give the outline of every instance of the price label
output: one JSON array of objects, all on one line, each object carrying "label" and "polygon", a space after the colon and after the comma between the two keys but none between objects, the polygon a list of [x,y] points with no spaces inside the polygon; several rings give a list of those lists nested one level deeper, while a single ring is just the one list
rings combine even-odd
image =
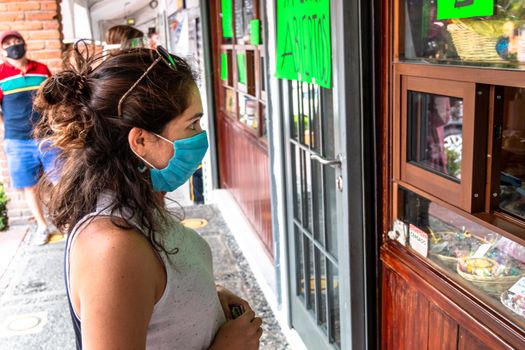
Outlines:
[{"label": "price label", "polygon": [[417,227],[411,224],[409,231],[409,243],[411,248],[424,257],[428,257],[428,234],[423,231]]},{"label": "price label", "polygon": [[492,244],[488,243],[481,245],[472,256],[474,258],[480,258],[484,257],[490,248],[491,248]]},{"label": "price label", "polygon": [[509,290],[511,292],[525,297],[525,277],[521,277]]}]

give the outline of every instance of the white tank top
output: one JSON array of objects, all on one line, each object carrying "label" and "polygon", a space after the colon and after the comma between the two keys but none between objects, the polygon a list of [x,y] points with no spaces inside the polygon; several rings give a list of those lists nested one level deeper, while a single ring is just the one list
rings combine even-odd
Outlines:
[{"label": "white tank top", "polygon": [[[220,326],[226,321],[215,287],[213,271],[211,249],[205,240],[196,232],[175,222],[164,236],[163,241],[165,247],[168,252],[175,248],[179,249],[176,254],[170,254],[169,260],[165,252],[158,253],[164,264],[167,274],[167,281],[165,291],[154,307],[153,313],[148,327],[146,348],[155,350],[170,349],[190,350],[195,349],[208,349],[212,342]],[[69,235],[65,255],[66,281],[68,296],[71,305],[69,278],[69,260],[70,252],[76,238],[83,230],[79,230],[88,219],[97,216],[103,216],[123,217],[116,213],[112,214],[108,207],[111,197],[106,194],[99,197],[96,211],[87,215],[77,223]],[[80,326],[80,319],[71,307],[73,316]],[[79,338],[76,343],[81,346]]]}]

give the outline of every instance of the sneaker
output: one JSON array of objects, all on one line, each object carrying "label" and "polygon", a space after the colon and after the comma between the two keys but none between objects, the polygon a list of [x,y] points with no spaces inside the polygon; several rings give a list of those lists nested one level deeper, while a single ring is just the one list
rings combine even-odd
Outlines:
[{"label": "sneaker", "polygon": [[47,244],[49,240],[49,230],[47,227],[43,229],[39,227],[35,233],[35,236],[33,240],[33,244],[39,246]]}]

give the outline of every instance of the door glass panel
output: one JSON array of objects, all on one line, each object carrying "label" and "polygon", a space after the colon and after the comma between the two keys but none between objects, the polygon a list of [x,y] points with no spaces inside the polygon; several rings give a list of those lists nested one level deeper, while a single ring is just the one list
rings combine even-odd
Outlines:
[{"label": "door glass panel", "polygon": [[500,156],[501,171],[500,180],[500,193],[499,206],[502,210],[515,216],[520,219],[525,220],[525,89],[506,87],[504,90],[504,110],[502,137]]},{"label": "door glass panel", "polygon": [[329,320],[330,324],[329,333],[329,339],[333,342],[339,347],[341,346],[340,331],[341,324],[340,323],[339,300],[339,283],[338,268],[331,263],[328,263],[328,277],[330,294],[330,299]]},{"label": "door glass panel", "polygon": [[[438,20],[438,1],[418,0],[405,0],[403,10],[405,14],[404,37],[404,54],[401,55],[404,60],[414,60],[448,64],[483,66],[518,69],[525,69],[525,2],[518,0],[494,0],[495,6],[489,1],[478,0],[474,1],[460,0],[442,1],[443,12],[440,18],[448,18]],[[480,16],[473,18],[459,18],[447,19],[454,17],[453,13],[465,6],[476,8]]]},{"label": "door glass panel", "polygon": [[307,293],[306,308],[314,313],[315,313],[315,286],[314,263],[314,257],[313,244],[309,238],[304,237],[307,255],[307,259],[305,262],[305,266],[307,267],[306,271],[306,275],[307,279],[306,278]]},{"label": "door glass panel", "polygon": [[328,116],[333,116],[334,112],[333,110],[333,106],[331,102],[333,98],[332,90],[328,89],[320,89],[319,109],[322,115],[318,116],[323,119],[320,121],[321,127],[321,136],[322,154],[327,158],[333,159],[336,155],[335,151],[334,138],[334,130],[335,130],[333,117],[325,117]]},{"label": "door glass panel", "polygon": [[461,175],[462,141],[463,101],[459,98],[418,92],[408,91],[408,136],[407,157],[410,162],[445,176],[460,183]]},{"label": "door glass panel", "polygon": [[294,145],[291,145],[292,169],[293,192],[294,214],[294,218],[301,223],[303,222],[302,197],[302,178],[300,150],[298,146]]},{"label": "door glass panel", "polygon": [[309,154],[305,153],[306,177],[306,191],[305,196],[307,207],[307,221],[308,225],[307,228],[310,233],[313,233],[314,229],[313,228],[313,205],[314,207],[313,200],[314,200],[312,192],[313,183],[312,174],[312,160],[310,160]]},{"label": "door glass panel", "polygon": [[304,302],[305,298],[305,285],[304,262],[303,236],[297,229],[295,232],[295,261],[297,274],[296,275],[296,293]]},{"label": "door glass panel", "polygon": [[323,174],[323,167],[320,163],[316,162],[312,162],[313,192],[313,217],[314,221],[313,232],[314,239],[318,242],[324,247],[325,245],[325,236],[324,203],[323,199],[324,193],[324,184],[322,176]]},{"label": "door glass panel", "polygon": [[319,269],[320,267],[320,286],[321,294],[320,292],[319,315],[319,319],[318,321],[322,328],[326,333],[327,329],[327,305],[328,301],[327,290],[328,290],[327,285],[329,283],[326,272],[326,267],[327,259],[321,255],[321,259]]},{"label": "door glass panel", "polygon": [[298,137],[299,133],[299,114],[298,93],[296,84],[292,83],[290,86],[290,91],[291,91],[290,95],[292,103],[290,117],[291,115],[290,126],[290,137],[292,140],[299,141]]},{"label": "door glass panel", "polygon": [[328,167],[324,167],[325,179],[325,183],[330,184],[331,181],[332,186],[329,185],[325,187],[325,213],[326,223],[325,227],[326,235],[326,245],[328,252],[336,258],[338,257],[338,252],[337,221],[336,198],[336,191],[335,184],[336,180],[335,169]]}]

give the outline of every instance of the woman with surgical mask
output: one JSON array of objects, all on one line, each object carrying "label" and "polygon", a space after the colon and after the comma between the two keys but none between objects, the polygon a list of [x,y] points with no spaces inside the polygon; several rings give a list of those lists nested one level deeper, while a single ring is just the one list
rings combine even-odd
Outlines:
[{"label": "woman with surgical mask", "polygon": [[[164,202],[164,192],[176,190],[194,172],[208,148],[207,134],[199,126],[203,110],[194,75],[186,62],[158,47],[156,51],[147,49],[126,50],[113,54],[97,66],[90,58],[77,70],[66,70],[49,79],[40,90],[36,104],[43,117],[37,127],[36,134],[61,149],[61,180],[51,189],[49,207],[55,224],[69,232],[65,261],[66,283],[78,348],[93,349],[258,349],[262,320],[254,314],[247,302],[214,283],[211,251],[206,241],[195,232],[181,225],[168,211]],[[230,307],[238,304],[244,306],[244,313],[234,319]]]}]

